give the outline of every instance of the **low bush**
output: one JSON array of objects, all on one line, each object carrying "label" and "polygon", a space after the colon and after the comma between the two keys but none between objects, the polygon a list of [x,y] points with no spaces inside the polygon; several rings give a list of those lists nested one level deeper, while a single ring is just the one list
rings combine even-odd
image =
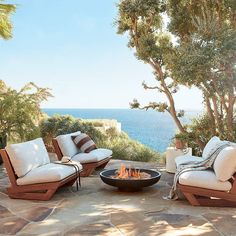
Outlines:
[{"label": "low bush", "polygon": [[[186,125],[186,130],[187,132],[184,136],[186,142],[187,140],[189,148],[190,147],[192,147],[194,155],[201,156],[202,154],[203,149],[209,140],[215,135],[219,137],[219,138],[223,140],[227,140],[227,133],[221,133],[217,131],[216,133],[213,133],[211,129],[211,121],[207,114],[202,113],[204,114],[198,116],[198,117],[193,118],[190,123]],[[233,129],[234,133],[233,134],[233,138],[228,141],[236,142],[236,121],[234,121],[233,125]],[[200,146],[198,142],[197,143],[198,139],[201,142],[202,148]]]},{"label": "low bush", "polygon": [[94,140],[98,147],[108,148],[112,150],[114,159],[119,159],[137,161],[142,161],[146,162],[151,161],[160,161],[160,155],[156,152],[148,147],[142,144],[137,141],[131,139],[127,134],[123,132],[119,132],[114,128],[107,129],[106,131],[102,132],[95,128],[92,123],[88,122],[84,120],[78,119],[68,115],[62,116],[58,115],[54,115],[41,121],[40,126],[41,134],[47,147],[49,151],[52,151],[52,145],[51,140],[58,135],[63,134],[74,132],[79,130],[82,132],[86,133]]}]

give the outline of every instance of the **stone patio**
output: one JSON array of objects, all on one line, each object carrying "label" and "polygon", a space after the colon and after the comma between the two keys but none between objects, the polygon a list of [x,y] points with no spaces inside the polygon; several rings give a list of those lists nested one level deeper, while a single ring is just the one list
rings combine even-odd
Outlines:
[{"label": "stone patio", "polygon": [[[236,235],[236,208],[224,208],[192,207],[185,200],[171,201],[164,200],[162,197],[167,195],[173,180],[173,175],[166,173],[164,167],[159,166],[155,163],[150,163],[132,162],[132,166],[162,170],[162,175],[161,180],[154,186],[147,188],[140,192],[129,193],[121,192],[114,188],[104,184],[97,173],[90,177],[82,178],[82,186],[78,192],[75,191],[75,187],[60,189],[54,196],[51,201],[44,202],[40,201],[30,201],[9,199],[5,192],[5,188],[8,184],[8,180],[3,166],[0,166],[0,235],[19,235],[30,236],[37,235],[48,236],[65,235],[67,236],[84,235],[88,236],[93,235],[114,236],[119,235],[138,235],[143,236],[160,235],[164,236],[171,235],[210,235],[214,236],[221,235]],[[117,160],[112,160],[106,168],[116,168],[120,165],[121,161]],[[131,163],[126,161],[127,164]]]}]

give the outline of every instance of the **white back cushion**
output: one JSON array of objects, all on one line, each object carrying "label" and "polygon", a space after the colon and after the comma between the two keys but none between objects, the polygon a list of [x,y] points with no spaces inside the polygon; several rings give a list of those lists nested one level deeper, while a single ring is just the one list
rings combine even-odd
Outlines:
[{"label": "white back cushion", "polygon": [[71,137],[72,136],[76,136],[80,134],[82,132],[78,131],[73,133],[62,135],[57,136],[56,139],[63,155],[63,156],[67,156],[72,157],[81,151],[76,147],[76,146]]},{"label": "white back cushion", "polygon": [[43,138],[37,138],[37,139],[22,143],[7,145],[6,150],[9,156],[10,160],[15,172],[18,177],[22,177],[23,176],[33,169],[46,164],[50,163],[50,161],[46,148],[42,139]]},{"label": "white back cushion", "polygon": [[236,147],[229,146],[229,147],[224,148],[219,154],[216,159],[213,166],[217,179],[221,181],[226,181],[232,177],[232,176],[236,171]]},{"label": "white back cushion", "polygon": [[208,142],[203,150],[202,157],[204,159],[206,159],[211,151],[212,149],[213,148],[214,148],[217,143],[222,142],[219,138],[220,137],[215,136],[211,138]]}]

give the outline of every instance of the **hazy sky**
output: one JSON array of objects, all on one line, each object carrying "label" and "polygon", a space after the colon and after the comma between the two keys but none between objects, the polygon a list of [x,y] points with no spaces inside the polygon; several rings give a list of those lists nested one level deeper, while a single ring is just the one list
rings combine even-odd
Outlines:
[{"label": "hazy sky", "polygon": [[[11,0],[12,3],[18,3],[18,9],[12,18],[14,26],[14,32],[13,39],[6,41],[0,41],[0,77],[9,85],[15,88],[19,88],[28,82],[33,81],[39,86],[51,88],[54,98],[43,104],[43,107],[58,108],[128,108],[133,98],[137,98],[144,104],[150,101],[156,101],[165,99],[162,95],[144,90],[141,85],[143,79],[151,84],[155,83],[151,68],[136,59],[131,51],[127,46],[127,38],[116,34],[116,28],[113,24],[117,14],[116,1],[112,0],[88,0],[84,1],[78,0]],[[184,89],[175,96],[177,108],[198,109],[202,107],[200,91]]]}]

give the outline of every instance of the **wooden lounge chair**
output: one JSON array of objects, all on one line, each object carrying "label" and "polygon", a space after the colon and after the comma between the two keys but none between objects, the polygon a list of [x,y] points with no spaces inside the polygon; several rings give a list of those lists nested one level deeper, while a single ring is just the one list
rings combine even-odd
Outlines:
[{"label": "wooden lounge chair", "polygon": [[83,167],[83,172],[82,170],[81,176],[86,177],[90,175],[95,169],[105,168],[105,167],[110,160],[112,156],[112,151],[108,149],[99,148],[94,150],[89,153],[81,153],[76,146],[73,141],[71,137],[77,135],[81,133],[80,131],[77,132],[64,135],[61,135],[53,139],[52,142],[55,152],[59,161],[64,156],[68,156],[72,158],[72,160],[79,161]]},{"label": "wooden lounge chair", "polygon": [[[191,205],[196,206],[207,206],[230,207],[236,207],[236,172],[235,174],[236,166],[236,146],[234,146],[234,143],[231,147],[227,147],[220,152],[216,158],[212,169],[186,172],[180,175],[179,180],[177,185],[178,189],[182,192]],[[217,137],[213,137],[208,143],[204,149],[202,158],[196,158],[197,163],[198,162],[204,159],[207,153],[211,149],[215,142],[221,142]],[[177,167],[183,163],[194,160],[194,157],[186,157],[182,156],[175,159]]]},{"label": "wooden lounge chair", "polygon": [[37,200],[49,200],[53,195],[57,189],[63,186],[70,186],[74,184],[78,177],[78,174],[83,170],[76,171],[73,166],[61,165],[55,164],[50,162],[46,149],[41,138],[27,142],[18,144],[14,144],[10,145],[5,149],[1,149],[0,152],[3,159],[4,164],[8,174],[11,186],[7,188],[8,197],[13,198],[20,199]]},{"label": "wooden lounge chair", "polygon": [[196,206],[203,206],[232,207],[236,207],[236,182],[235,177],[236,179],[236,174],[235,174],[230,181],[232,185],[232,188],[228,191],[222,191],[196,187],[188,185],[183,185],[178,183],[178,188],[184,195],[191,205]]}]

